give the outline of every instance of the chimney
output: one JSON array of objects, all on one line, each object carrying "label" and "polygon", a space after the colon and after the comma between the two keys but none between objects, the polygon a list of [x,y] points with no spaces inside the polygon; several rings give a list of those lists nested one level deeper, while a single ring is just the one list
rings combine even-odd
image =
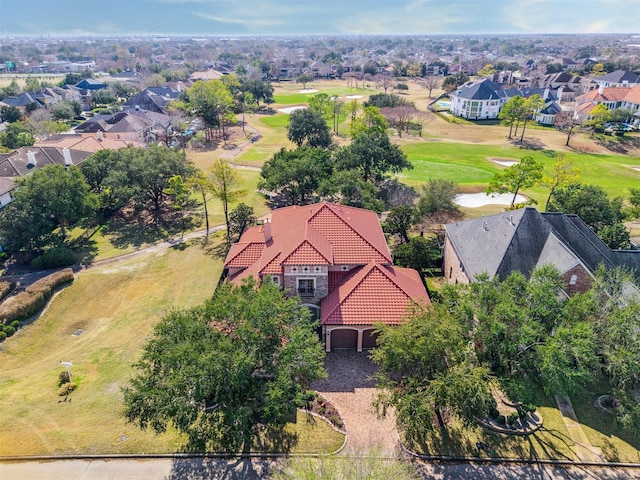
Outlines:
[{"label": "chimney", "polygon": [[98,130],[97,133],[97,139],[98,141],[102,141],[103,139],[103,132],[100,130]]},{"label": "chimney", "polygon": [[263,228],[265,243],[267,243],[272,240],[271,229],[271,224],[270,224],[268,219],[265,219],[263,224]]},{"label": "chimney", "polygon": [[68,148],[64,148],[63,150],[63,154],[65,165],[66,166],[70,166],[73,164],[71,156],[70,151]]},{"label": "chimney", "polygon": [[599,94],[602,95],[604,94],[604,88],[605,88],[604,84],[599,84],[598,91]]},{"label": "chimney", "polygon": [[35,167],[37,164],[36,160],[35,153],[29,150],[27,153],[28,163],[28,167],[31,168]]}]

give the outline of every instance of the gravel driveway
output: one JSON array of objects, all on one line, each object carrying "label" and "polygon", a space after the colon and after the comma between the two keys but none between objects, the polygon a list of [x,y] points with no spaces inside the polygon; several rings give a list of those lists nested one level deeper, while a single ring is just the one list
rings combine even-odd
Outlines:
[{"label": "gravel driveway", "polygon": [[353,350],[339,350],[326,354],[325,367],[328,373],[328,378],[313,384],[312,388],[318,391],[327,399],[332,402],[339,412],[345,424],[348,436],[345,453],[360,453],[375,450],[381,455],[393,455],[398,447],[397,435],[394,413],[388,411],[386,418],[378,418],[372,407],[372,402],[378,392],[372,379],[377,367],[369,359],[366,352],[358,353]]}]

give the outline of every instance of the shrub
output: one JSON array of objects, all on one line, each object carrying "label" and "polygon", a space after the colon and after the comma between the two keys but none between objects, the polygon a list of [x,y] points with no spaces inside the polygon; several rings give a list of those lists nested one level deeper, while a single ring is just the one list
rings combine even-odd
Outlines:
[{"label": "shrub", "polygon": [[0,281],[0,301],[4,299],[15,287],[15,282],[13,281]]},{"label": "shrub", "polygon": [[331,415],[329,418],[329,420],[331,423],[332,424],[338,428],[342,429],[344,427],[344,423],[343,422],[339,417],[335,415]]},{"label": "shrub", "polygon": [[68,371],[64,370],[66,371],[61,371],[59,374],[58,387],[60,387],[63,385],[71,382],[71,377]]},{"label": "shrub", "polygon": [[75,390],[77,386],[76,383],[70,382],[63,384],[58,391],[58,395],[60,396],[64,396],[68,395]]},{"label": "shrub", "polygon": [[7,334],[3,331],[5,330],[0,330],[0,341],[2,341],[7,338]]},{"label": "shrub", "polygon": [[7,337],[9,337],[11,336],[15,333],[16,329],[10,325],[5,325],[3,329]]},{"label": "shrub", "polygon": [[73,281],[74,276],[72,269],[66,269],[47,276],[35,282],[26,288],[24,292],[21,292],[14,296],[7,298],[0,306],[0,322],[12,321],[26,318],[36,313],[43,308],[54,289],[60,285]]},{"label": "shrub", "polygon": [[63,247],[57,247],[47,251],[45,254],[34,259],[31,263],[35,268],[42,269],[50,269],[68,266],[75,264],[77,259],[75,252],[69,248]]},{"label": "shrub", "polygon": [[495,419],[499,417],[500,415],[499,411],[494,407],[490,409],[489,413],[489,417]]},{"label": "shrub", "polygon": [[16,320],[15,320],[8,324],[17,330],[18,329],[20,325],[20,321]]},{"label": "shrub", "polygon": [[507,424],[512,427],[513,427],[516,421],[519,417],[517,412],[511,412],[507,418]]},{"label": "shrub", "polygon": [[504,426],[505,424],[506,426],[506,419],[504,415],[498,415],[497,420],[496,418],[497,423]]}]

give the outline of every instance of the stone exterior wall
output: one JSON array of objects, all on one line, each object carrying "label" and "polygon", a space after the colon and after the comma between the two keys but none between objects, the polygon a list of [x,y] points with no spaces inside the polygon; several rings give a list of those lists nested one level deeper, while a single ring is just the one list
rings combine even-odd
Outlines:
[{"label": "stone exterior wall", "polygon": [[285,271],[283,287],[292,295],[296,295],[298,292],[298,279],[313,279],[315,283],[314,296],[301,296],[303,303],[319,305],[322,299],[326,297],[329,293],[329,286],[328,273],[326,267],[323,267],[321,272],[315,273],[304,272],[300,273],[302,268],[298,268],[298,272],[294,273],[292,272],[289,266]]},{"label": "stone exterior wall", "polygon": [[460,283],[465,284],[469,284],[469,279],[463,268],[461,263],[448,237],[447,239],[446,237],[443,255],[443,273],[446,280],[450,283],[455,284]]}]

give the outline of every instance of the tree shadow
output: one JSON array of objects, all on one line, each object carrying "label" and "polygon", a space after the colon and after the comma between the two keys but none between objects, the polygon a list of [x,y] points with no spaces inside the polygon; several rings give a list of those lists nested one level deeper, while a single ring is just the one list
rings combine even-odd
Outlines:
[{"label": "tree shadow", "polygon": [[268,478],[269,473],[273,470],[275,463],[272,459],[239,458],[229,460],[224,459],[201,457],[194,457],[192,458],[179,458],[174,460],[171,471],[165,480],[208,480],[212,479],[221,480],[256,480]]},{"label": "tree shadow", "polygon": [[628,154],[630,149],[640,149],[640,137],[636,136],[629,136],[613,137],[602,135],[598,135],[594,138],[594,142],[612,152],[619,154]]},{"label": "tree shadow", "polygon": [[288,429],[286,425],[271,425],[266,427],[254,438],[252,448],[255,451],[263,453],[288,453],[298,442],[298,434],[295,432]]},{"label": "tree shadow", "polygon": [[521,141],[519,139],[515,139],[510,142],[513,146],[518,147],[525,150],[532,150],[537,151],[544,150],[546,146],[541,140],[533,138],[526,138]]}]

